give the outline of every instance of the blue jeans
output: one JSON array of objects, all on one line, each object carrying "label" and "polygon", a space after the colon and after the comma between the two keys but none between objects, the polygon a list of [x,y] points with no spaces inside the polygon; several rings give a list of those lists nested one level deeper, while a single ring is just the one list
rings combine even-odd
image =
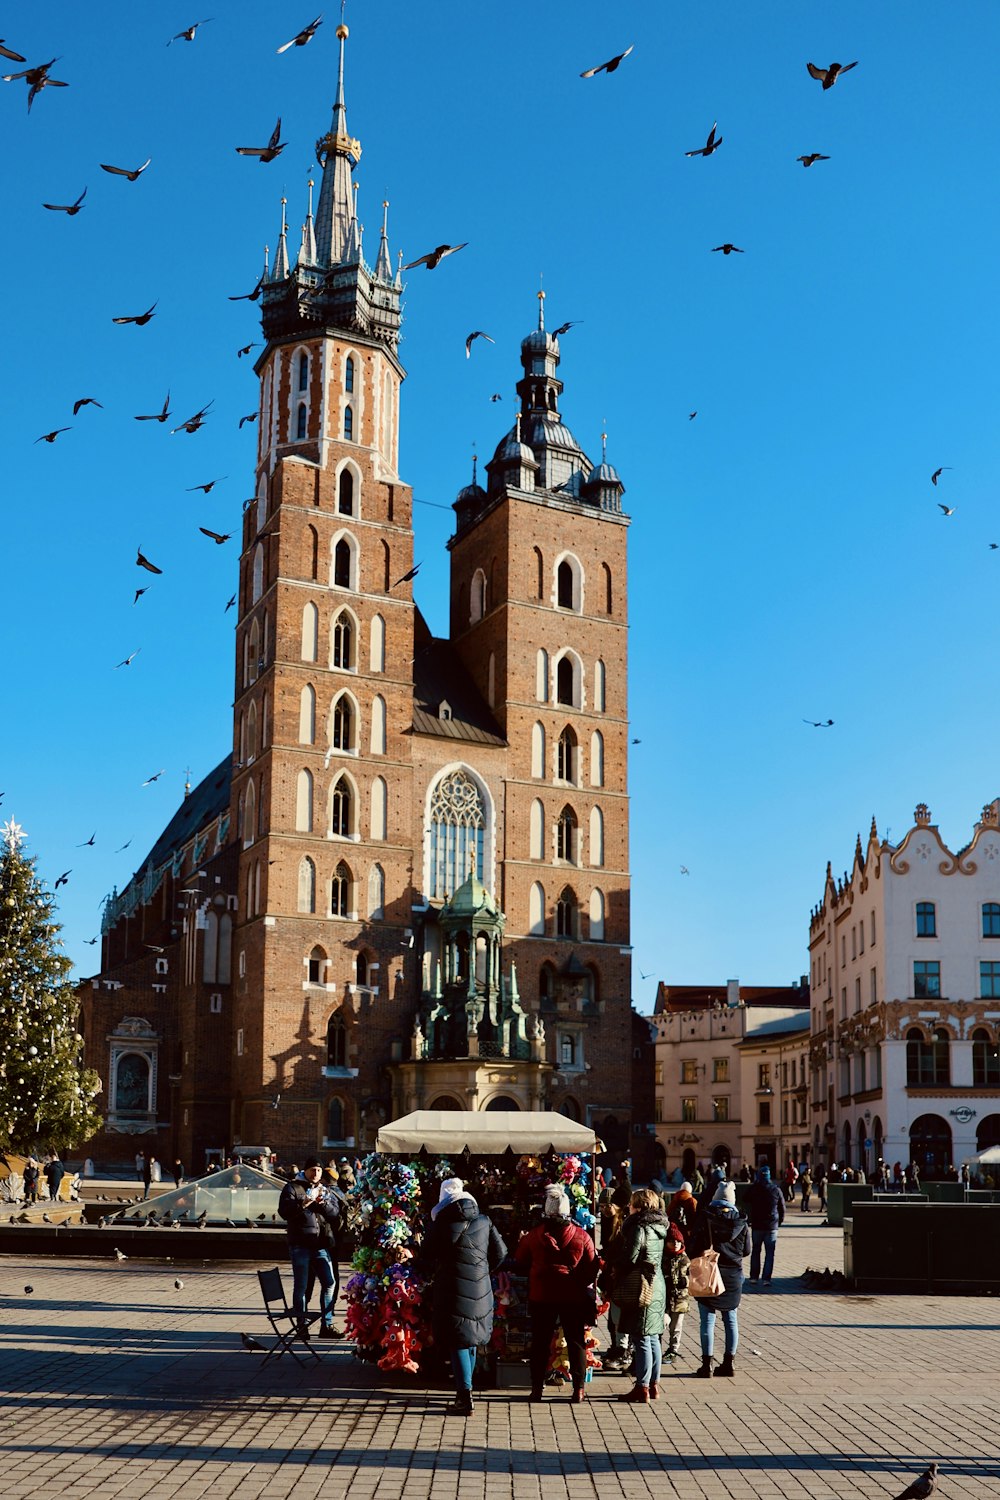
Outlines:
[{"label": "blue jeans", "polygon": [[328,1249],[303,1245],[291,1245],[289,1249],[293,1275],[293,1288],[292,1305],[294,1316],[298,1322],[305,1323],[307,1319],[307,1306],[315,1279],[320,1283],[320,1310],[323,1323],[328,1326],[333,1326],[333,1312],[339,1286],[338,1270]]},{"label": "blue jeans", "polygon": [[749,1274],[751,1280],[757,1280],[761,1272],[761,1253],[762,1247],[764,1252],[763,1279],[770,1282],[772,1277],[778,1231],[752,1229],[752,1249]]},{"label": "blue jeans", "polygon": [[[716,1313],[709,1308],[704,1301],[699,1302],[701,1346],[703,1356],[710,1357],[713,1353]],[[725,1354],[734,1356],[739,1341],[737,1309],[720,1312],[725,1333]]]},{"label": "blue jeans", "polygon": [[451,1357],[452,1368],[454,1373],[457,1392],[471,1392],[473,1375],[477,1352],[476,1346],[456,1348],[452,1350]]},{"label": "blue jeans", "polygon": [[653,1335],[635,1337],[634,1342],[635,1349],[633,1363],[633,1372],[638,1385],[648,1386],[659,1382],[661,1369],[661,1336]]}]

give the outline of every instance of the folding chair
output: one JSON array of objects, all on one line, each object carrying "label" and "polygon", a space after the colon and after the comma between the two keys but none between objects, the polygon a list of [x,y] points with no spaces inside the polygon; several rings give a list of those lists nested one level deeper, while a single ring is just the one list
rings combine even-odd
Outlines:
[{"label": "folding chair", "polygon": [[[260,1367],[264,1366],[272,1356],[280,1357],[287,1351],[299,1364],[303,1363],[292,1344],[300,1338],[297,1320],[287,1300],[279,1267],[257,1272],[265,1308],[265,1314],[276,1336],[276,1341],[266,1356]],[[301,1339],[306,1350],[319,1362],[320,1357],[307,1341]],[[274,1304],[279,1304],[280,1310],[272,1310]]]}]

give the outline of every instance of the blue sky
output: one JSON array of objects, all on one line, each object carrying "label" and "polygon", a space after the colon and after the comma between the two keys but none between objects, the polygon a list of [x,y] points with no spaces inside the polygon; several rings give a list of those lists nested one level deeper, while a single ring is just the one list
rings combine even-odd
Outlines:
[{"label": "blue sky", "polygon": [[[995,653],[1000,531],[997,466],[996,294],[999,7],[994,2],[731,0],[703,6],[494,3],[349,3],[348,122],[365,152],[356,173],[370,259],[387,196],[391,247],[410,259],[444,240],[470,245],[435,271],[407,275],[401,465],[417,499],[418,602],[437,632],[446,630],[448,506],[468,477],[474,444],[485,459],[512,418],[519,341],[534,323],[539,273],[544,273],[549,321],[582,320],[563,340],[564,418],[592,455],[605,425],[631,517],[631,676],[634,1001],[650,1009],[656,981],[786,983],[805,970],[809,909],[820,898],[827,859],[842,871],[873,816],[898,839],[922,799],[954,847],[997,787]],[[6,669],[0,813],[24,824],[44,879],[73,870],[58,899],[68,953],[90,973],[103,896],[126,882],[181,798],[186,767],[197,782],[229,749],[236,543],[216,548],[196,527],[235,532],[253,477],[255,376],[236,348],[260,336],[254,305],[226,300],[253,287],[287,193],[293,242],[302,219],[314,140],[328,128],[335,78],[337,5],[308,48],[274,52],[316,13],[308,6],[215,0],[193,44],[165,42],[201,14],[170,4],[53,4],[4,6],[3,37],[71,86],[42,92],[28,116],[24,83],[0,85],[5,246],[4,555],[0,631]],[[158,410],[169,387],[176,422],[213,400],[211,417],[194,437],[131,416]],[[235,145],[264,144],[279,113],[288,149],[269,166],[236,156]],[[805,69],[834,59],[859,65],[825,93]],[[635,43],[616,74],[583,81],[578,73]],[[717,119],[724,144],[710,159],[685,159]],[[132,167],[153,160],[136,184],[100,172],[100,161]],[[475,327],[496,338],[465,361],[464,336]],[[85,209],[73,219],[40,206],[73,201],[86,185]],[[165,569],[156,581],[133,566],[137,545]],[[159,300],[147,328],[111,325]],[[795,157],[815,150],[831,157],[804,171]],[[742,256],[709,253],[725,240],[745,248]],[[185,491],[224,475],[209,497]],[[51,447],[34,438],[71,424]],[[70,415],[82,395],[104,403]]]}]

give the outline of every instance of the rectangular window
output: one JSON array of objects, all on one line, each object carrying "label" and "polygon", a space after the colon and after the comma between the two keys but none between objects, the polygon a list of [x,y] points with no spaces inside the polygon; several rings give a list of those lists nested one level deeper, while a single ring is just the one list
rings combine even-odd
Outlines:
[{"label": "rectangular window", "polygon": [[729,1097],[717,1097],[712,1100],[713,1112],[713,1119],[716,1123],[729,1121]]},{"label": "rectangular window", "polygon": [[870,972],[870,1003],[873,1004],[877,1003],[877,971],[873,967]]},{"label": "rectangular window", "polygon": [[681,1067],[681,1080],[682,1084],[690,1084],[697,1083],[698,1079],[698,1065],[696,1060],[682,1060]]},{"label": "rectangular window", "polygon": [[871,945],[874,946],[876,942],[876,918],[874,910],[871,914],[870,937]]},{"label": "rectangular window", "polygon": [[788,1088],[788,1065],[787,1061],[782,1061],[782,1088]]},{"label": "rectangular window", "polygon": [[846,933],[841,935],[841,967],[846,966]]},{"label": "rectangular window", "polygon": [[655,1063],[654,1078],[656,1085],[662,1086],[663,1082],[663,1063],[659,1061]]},{"label": "rectangular window", "polygon": [[214,1014],[222,1013],[222,998],[221,994],[216,993],[211,995],[210,1000],[210,1012]]},{"label": "rectangular window", "polygon": [[1000,938],[1000,903],[991,902],[982,904],[982,937],[987,938]]},{"label": "rectangular window", "polygon": [[854,1005],[855,1011],[860,1011],[862,1002],[861,993],[861,978],[857,977],[854,983]]},{"label": "rectangular window", "polygon": [[713,1060],[713,1082],[730,1082],[729,1058],[717,1058]]},{"label": "rectangular window", "polygon": [[917,902],[916,907],[916,934],[918,938],[936,937],[936,913],[935,904],[931,902]]},{"label": "rectangular window", "polygon": [[856,959],[857,955],[857,931],[856,926],[852,926],[851,933],[851,940],[852,960]]},{"label": "rectangular window", "polygon": [[771,1105],[769,1101],[763,1101],[758,1103],[758,1125],[771,1125]]},{"label": "rectangular window", "polygon": [[858,931],[859,939],[859,953],[863,955],[865,948],[865,928],[864,921],[863,918],[859,925]]},{"label": "rectangular window", "polygon": [[690,1097],[683,1097],[681,1100],[681,1119],[683,1123],[694,1123],[697,1119],[697,1099]]},{"label": "rectangular window", "polygon": [[242,1028],[238,1028],[236,1035],[236,1050],[237,1056],[242,1056],[244,1049],[244,1032]]},{"label": "rectangular window", "polygon": [[840,1016],[841,1020],[846,1020],[847,1014],[847,990],[845,986],[841,991],[841,997]]},{"label": "rectangular window", "polygon": [[941,995],[940,972],[940,961],[914,961],[914,967],[913,992],[914,998],[929,999],[938,999]]},{"label": "rectangular window", "polygon": [[980,961],[980,997],[993,999],[1000,998],[1000,962],[994,961]]},{"label": "rectangular window", "polygon": [[769,1064],[763,1063],[758,1065],[758,1090],[767,1089],[771,1087],[771,1070]]}]

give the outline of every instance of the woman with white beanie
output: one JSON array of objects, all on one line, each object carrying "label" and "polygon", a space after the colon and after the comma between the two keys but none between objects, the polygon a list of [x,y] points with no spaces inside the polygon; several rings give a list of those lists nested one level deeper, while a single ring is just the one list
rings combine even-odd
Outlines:
[{"label": "woman with white beanie", "polygon": [[570,1222],[570,1204],[566,1190],[557,1184],[546,1189],[542,1221],[521,1238],[514,1257],[517,1267],[528,1271],[531,1326],[530,1362],[532,1386],[530,1400],[541,1402],[552,1337],[557,1325],[561,1326],[566,1340],[575,1402],[585,1401],[586,1354],[585,1331],[593,1306],[587,1295],[597,1273],[599,1261],[592,1238],[583,1228]]},{"label": "woman with white beanie", "polygon": [[[744,1275],[743,1260],[750,1254],[751,1238],[748,1223],[736,1207],[735,1184],[723,1180],[717,1187],[711,1201],[700,1208],[688,1238],[688,1254],[693,1259],[710,1248],[718,1251],[718,1267],[723,1283],[723,1291],[713,1297],[699,1298],[702,1363],[696,1374],[701,1377],[734,1376],[734,1359],[739,1340],[737,1311],[741,1300]],[[722,1361],[716,1368],[713,1358],[716,1313],[722,1314],[725,1336],[725,1353]]]},{"label": "woman with white beanie", "polygon": [[467,1416],[473,1414],[472,1379],[478,1346],[489,1343],[493,1328],[494,1294],[489,1273],[498,1267],[507,1254],[507,1247],[490,1219],[479,1211],[478,1205],[459,1178],[448,1178],[441,1182],[438,1204],[431,1210],[432,1225],[426,1237],[421,1257],[433,1270],[432,1323],[437,1344],[450,1355],[456,1383],[455,1400],[447,1410],[449,1414]]}]

